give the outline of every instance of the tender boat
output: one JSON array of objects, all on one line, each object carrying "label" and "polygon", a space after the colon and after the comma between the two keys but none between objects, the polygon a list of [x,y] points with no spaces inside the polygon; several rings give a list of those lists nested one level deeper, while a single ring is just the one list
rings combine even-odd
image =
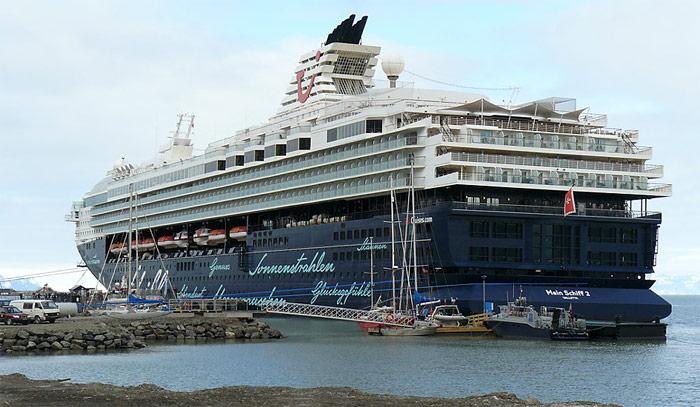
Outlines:
[{"label": "tender boat", "polygon": [[178,243],[176,242],[175,237],[174,235],[167,235],[159,237],[157,243],[159,247],[166,249],[172,249],[178,247]]},{"label": "tender boat", "polygon": [[188,231],[184,230],[174,235],[174,240],[178,248],[187,248],[189,243],[189,238]]},{"label": "tender boat", "polygon": [[240,241],[244,241],[246,239],[247,235],[247,227],[245,226],[233,226],[229,231],[229,236],[233,239]]},{"label": "tender boat", "polygon": [[111,254],[120,254],[124,253],[128,250],[125,244],[123,243],[114,243],[110,245],[110,249],[109,250]]},{"label": "tender boat", "polygon": [[196,230],[193,236],[193,241],[198,245],[202,246],[206,246],[209,238],[210,230],[211,229],[205,228],[201,228]]},{"label": "tender boat", "polygon": [[149,251],[154,249],[156,244],[155,243],[154,239],[150,238],[146,238],[139,241],[137,246],[136,247],[137,250],[142,251]]},{"label": "tender boat", "polygon": [[219,245],[224,243],[226,239],[226,230],[224,229],[212,229],[209,233],[208,238],[206,244],[210,246],[214,246]]}]

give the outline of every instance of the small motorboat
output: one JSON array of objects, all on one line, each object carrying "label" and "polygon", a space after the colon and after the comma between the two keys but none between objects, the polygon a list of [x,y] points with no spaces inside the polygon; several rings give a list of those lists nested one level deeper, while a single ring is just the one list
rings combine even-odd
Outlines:
[{"label": "small motorboat", "polygon": [[219,245],[224,243],[226,239],[226,229],[213,229],[209,231],[208,239],[206,244],[210,246],[214,246]]},{"label": "small motorboat", "polygon": [[233,239],[240,241],[242,241],[246,239],[247,235],[247,227],[245,226],[233,226],[229,231],[229,236]]},{"label": "small motorboat", "polygon": [[201,228],[196,230],[193,236],[193,240],[197,245],[202,246],[206,246],[208,242],[210,233],[210,229],[208,228]]},{"label": "small motorboat", "polygon": [[167,249],[172,249],[178,247],[178,243],[176,242],[175,237],[174,235],[166,235],[159,238],[158,237],[157,245],[162,248]]}]

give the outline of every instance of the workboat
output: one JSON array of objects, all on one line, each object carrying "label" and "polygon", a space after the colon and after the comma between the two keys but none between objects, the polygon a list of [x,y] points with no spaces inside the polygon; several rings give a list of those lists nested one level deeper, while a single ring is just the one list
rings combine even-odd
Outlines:
[{"label": "workboat", "polygon": [[494,332],[498,337],[509,338],[568,340],[585,340],[589,339],[585,320],[576,318],[571,311],[561,308],[554,308],[540,307],[538,312],[533,306],[528,305],[526,297],[520,297],[499,307],[500,312],[490,317],[486,322],[486,326]]}]

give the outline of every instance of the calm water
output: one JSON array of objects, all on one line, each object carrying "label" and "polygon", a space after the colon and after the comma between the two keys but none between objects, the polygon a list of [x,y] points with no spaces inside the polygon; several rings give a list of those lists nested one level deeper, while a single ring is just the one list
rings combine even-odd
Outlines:
[{"label": "calm water", "polygon": [[232,385],[290,386],[295,387],[348,386],[371,392],[436,396],[461,396],[497,391],[510,391],[524,398],[535,398],[545,401],[590,400],[619,403],[629,406],[699,405],[700,395],[700,297],[678,296],[669,297],[675,309],[669,320],[668,340],[662,343],[626,342],[567,343],[469,339],[456,337],[394,338],[364,336],[352,323],[298,319],[269,319],[270,323],[288,335],[287,339],[273,342],[151,346],[147,349],[125,353],[55,356],[0,357],[0,374],[19,372],[34,378],[70,378],[76,382],[100,382],[124,385],[151,383],[175,390],[190,390]]}]

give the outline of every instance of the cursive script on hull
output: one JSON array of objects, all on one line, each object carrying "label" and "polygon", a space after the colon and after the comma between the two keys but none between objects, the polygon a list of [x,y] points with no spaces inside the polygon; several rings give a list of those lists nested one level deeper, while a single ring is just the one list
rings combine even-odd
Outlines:
[{"label": "cursive script on hull", "polygon": [[347,301],[349,297],[371,297],[371,288],[369,283],[365,282],[360,283],[354,282],[348,286],[341,286],[337,283],[333,286],[329,286],[327,282],[323,281],[319,281],[315,288],[311,290],[312,297],[309,304],[313,304],[319,299],[317,298],[326,296],[333,297],[337,297],[336,304],[339,305],[344,305]]},{"label": "cursive script on hull", "polygon": [[274,264],[268,265],[264,264],[268,256],[267,253],[263,255],[255,269],[249,271],[249,275],[254,276],[263,274],[291,274],[306,273],[329,272],[331,273],[335,271],[335,266],[333,262],[325,263],[324,261],[326,254],[325,252],[316,252],[310,262],[303,252],[299,258],[297,258],[295,263],[281,264]]}]

